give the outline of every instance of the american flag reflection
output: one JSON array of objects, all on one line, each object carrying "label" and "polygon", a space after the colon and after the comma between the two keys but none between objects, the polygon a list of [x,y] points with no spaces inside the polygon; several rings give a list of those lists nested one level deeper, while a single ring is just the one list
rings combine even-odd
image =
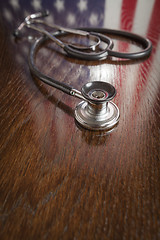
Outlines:
[{"label": "american flag reflection", "polygon": [[[128,65],[118,64],[115,69],[115,65],[104,63],[97,66],[88,66],[90,69],[90,75],[94,79],[104,81],[108,81],[115,85],[118,93],[117,96],[117,103],[123,114],[122,118],[127,118],[128,114],[134,114],[134,119],[141,109],[145,105],[148,116],[152,110],[152,106],[159,93],[158,86],[160,78],[160,37],[159,33],[160,19],[160,0],[87,0],[47,0],[49,1],[35,0],[27,1],[21,0],[10,0],[3,2],[2,15],[3,19],[9,23],[12,29],[19,23],[19,21],[29,14],[44,9],[48,9],[51,14],[49,18],[49,22],[71,27],[75,27],[79,26],[102,27],[127,30],[141,35],[150,39],[153,44],[153,52],[149,59],[141,63],[137,63],[133,65]],[[65,139],[61,130],[68,120],[66,116],[66,120],[61,118],[61,128],[58,121],[54,121],[58,132],[57,137],[58,135],[61,139]],[[124,45],[120,44],[116,45],[117,50],[121,51],[124,50],[128,52],[132,50],[132,45],[125,43]],[[46,113],[47,109],[45,107],[40,109],[44,114],[51,114],[52,110]],[[125,99],[127,97],[126,106],[127,111],[125,111],[123,103]],[[152,84],[152,96],[149,90]],[[155,69],[158,74],[157,76],[155,73]],[[39,120],[37,117],[37,123]]]}]

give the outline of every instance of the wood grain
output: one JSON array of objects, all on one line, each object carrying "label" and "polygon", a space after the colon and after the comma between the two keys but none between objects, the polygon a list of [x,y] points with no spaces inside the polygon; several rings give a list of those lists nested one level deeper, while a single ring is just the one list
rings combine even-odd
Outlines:
[{"label": "wood grain", "polygon": [[[15,9],[11,10],[9,3],[1,1],[0,32],[0,121],[0,196],[1,212],[0,239],[6,240],[10,239],[72,239],[76,240],[111,239],[115,240],[124,239],[151,240],[160,238],[160,149],[159,135],[160,131],[160,56],[159,40],[160,29],[159,12],[159,1],[154,1],[150,23],[142,22],[138,25],[134,25],[135,32],[147,27],[148,31],[146,35],[153,43],[153,50],[150,57],[142,61],[119,61],[112,59],[100,62],[89,62],[72,59],[66,56],[49,42],[37,53],[37,66],[44,72],[60,81],[68,83],[80,90],[81,86],[88,81],[100,80],[109,82],[117,88],[117,95],[114,101],[120,109],[120,121],[117,127],[111,133],[89,131],[78,126],[74,119],[74,108],[79,101],[44,84],[30,74],[27,62],[27,56],[30,43],[25,39],[15,42],[11,33],[22,17],[22,13],[17,12],[17,18],[12,21],[8,21],[4,18],[6,10],[14,13]],[[132,10],[136,6],[132,2],[132,8],[123,1],[121,13],[121,28],[133,31],[134,17],[138,16]],[[130,51],[130,45],[117,40],[115,45],[116,49]],[[23,4],[22,9],[28,9],[33,12],[28,2]],[[82,24],[80,14],[77,10],[77,25]],[[86,19],[94,8],[86,10]],[[57,23],[63,23],[64,19],[57,18]],[[99,11],[104,12],[103,6],[101,5]],[[134,44],[133,49],[140,48]],[[93,8],[95,1],[91,2]],[[99,27],[103,26],[99,21]],[[54,9],[53,15],[57,13]],[[148,9],[146,4],[146,13]]]}]

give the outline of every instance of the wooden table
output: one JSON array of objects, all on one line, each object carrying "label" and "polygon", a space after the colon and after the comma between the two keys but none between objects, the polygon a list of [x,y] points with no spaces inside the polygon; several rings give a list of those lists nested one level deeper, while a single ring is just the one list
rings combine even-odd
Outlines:
[{"label": "wooden table", "polygon": [[[114,1],[110,0],[94,1],[89,0],[73,1],[58,0],[56,1],[0,1],[0,8],[0,115],[0,188],[1,212],[0,239],[60,239],[89,240],[98,239],[117,240],[121,239],[154,240],[160,239],[160,137],[160,0],[144,1],[124,0]],[[74,118],[74,108],[80,101],[44,84],[30,74],[27,57],[29,48],[31,44],[26,37],[16,43],[11,33],[27,14],[37,11],[42,8],[50,9],[51,15],[48,21],[71,27],[81,26],[96,27],[104,27],[127,30],[141,35],[150,39],[153,45],[152,55],[147,59],[131,61],[112,59],[91,62],[69,58],[53,44],[49,43],[38,52],[37,65],[44,72],[60,81],[68,83],[80,90],[84,83],[97,80],[108,82],[114,85],[117,90],[117,94],[114,100],[120,110],[120,120],[116,129],[112,133],[90,131],[83,129],[76,124]],[[115,39],[115,49],[128,52],[139,48],[135,43],[131,44]]]}]

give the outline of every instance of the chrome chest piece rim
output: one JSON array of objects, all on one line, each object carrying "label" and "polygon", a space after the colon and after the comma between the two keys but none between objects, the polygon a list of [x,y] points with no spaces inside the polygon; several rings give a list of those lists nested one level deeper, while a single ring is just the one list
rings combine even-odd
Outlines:
[{"label": "chrome chest piece rim", "polygon": [[96,81],[98,82],[93,82],[85,84],[82,88],[81,92],[84,97],[87,101],[83,101],[78,104],[75,110],[75,118],[79,124],[85,128],[92,130],[108,130],[112,128],[118,123],[119,119],[120,116],[118,107],[114,103],[110,101],[116,94],[116,90],[115,89],[111,84],[103,82],[100,82]]}]

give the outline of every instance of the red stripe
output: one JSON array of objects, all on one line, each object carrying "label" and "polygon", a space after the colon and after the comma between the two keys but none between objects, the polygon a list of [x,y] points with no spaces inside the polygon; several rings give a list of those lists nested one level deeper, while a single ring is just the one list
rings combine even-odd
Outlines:
[{"label": "red stripe", "polygon": [[132,30],[134,17],[137,3],[137,0],[123,0],[122,6],[121,17],[121,26],[120,24],[121,29],[125,30],[130,31]]},{"label": "red stripe", "polygon": [[[123,2],[121,8],[120,28],[120,29],[128,31],[132,31],[133,24],[134,20],[135,12],[136,10],[137,0],[123,0]],[[123,81],[122,72],[122,66],[120,66],[117,72],[118,76],[118,77],[120,80],[120,84],[117,84],[116,89],[117,87],[117,93],[118,91],[121,95],[121,90]],[[129,44],[129,43],[124,41],[120,41],[118,45],[118,51],[121,52],[128,52]],[[127,66],[123,66],[123,71],[125,70]]]},{"label": "red stripe", "polygon": [[[122,30],[131,31],[132,31],[132,30],[134,19],[136,8],[137,0],[123,0],[121,14],[121,18],[120,27]],[[119,45],[119,51],[122,52],[127,52],[127,51],[129,47],[129,46],[128,42],[122,41]]]},{"label": "red stripe", "polygon": [[[157,47],[160,35],[160,13],[159,8],[160,10],[160,1],[158,0],[156,0],[154,6],[152,13],[151,19],[149,25],[147,34],[147,38],[148,38],[152,41],[153,47],[152,53],[148,60],[144,61],[140,66],[139,71],[139,76],[141,77],[137,83],[136,87],[137,89],[136,93],[139,100],[140,102],[141,98],[140,96],[143,96],[142,92],[145,90],[148,82],[148,76],[150,72],[152,64],[153,64],[154,56],[157,49]],[[141,88],[139,87],[142,86]],[[137,103],[136,104],[137,106]]]}]

